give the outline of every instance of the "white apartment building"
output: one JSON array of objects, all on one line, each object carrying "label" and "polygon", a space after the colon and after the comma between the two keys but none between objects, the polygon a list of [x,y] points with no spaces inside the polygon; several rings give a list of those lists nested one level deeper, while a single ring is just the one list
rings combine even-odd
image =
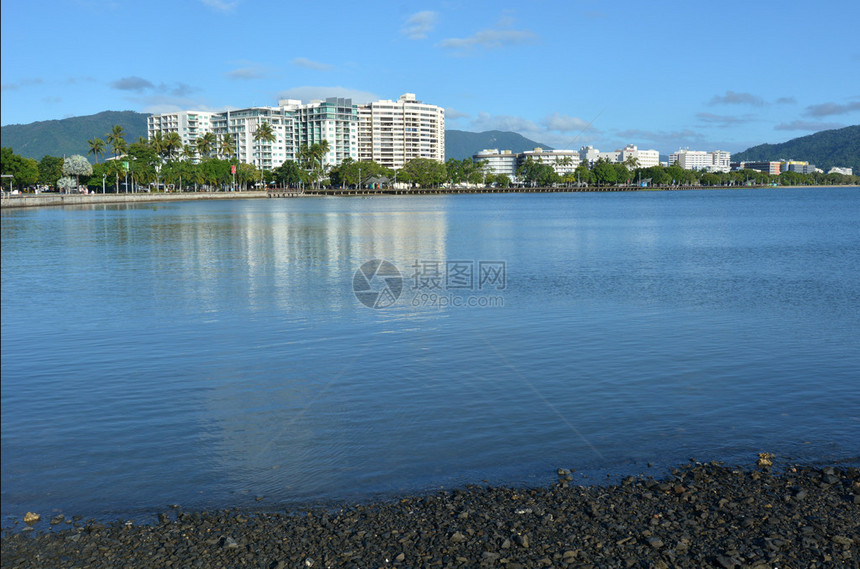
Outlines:
[{"label": "white apartment building", "polygon": [[693,170],[703,170],[711,172],[726,172],[730,171],[730,153],[723,151],[693,151],[686,149],[682,149],[670,155],[669,165],[678,164],[682,169]]},{"label": "white apartment building", "polygon": [[608,162],[613,163],[617,163],[621,161],[621,153],[622,152],[619,150],[608,152],[598,152],[598,159],[602,159]]},{"label": "white apartment building", "polygon": [[[228,133],[232,136],[235,148],[235,154],[241,162],[251,164],[261,169],[270,170],[279,166],[287,159],[295,159],[294,130],[294,118],[288,110],[282,107],[255,107],[245,109],[229,110],[212,116],[212,132],[220,137]],[[272,142],[254,139],[256,132],[264,122],[270,124],[276,140]]]},{"label": "white apartment building", "polygon": [[204,111],[180,111],[149,116],[147,120],[147,133],[148,139],[152,139],[157,131],[165,135],[171,132],[179,133],[183,145],[195,145],[197,138],[212,130],[212,118],[216,113]]},{"label": "white apartment building", "polygon": [[639,150],[636,146],[631,144],[626,146],[623,150],[620,151],[620,160],[623,164],[630,158],[637,159],[638,167],[643,168],[647,168],[661,165],[660,164],[659,151],[655,150]]},{"label": "white apartment building", "polygon": [[516,179],[516,174],[518,159],[518,155],[509,150],[500,151],[497,149],[485,149],[473,156],[473,161],[485,163],[486,167],[488,173],[506,175],[512,180]]},{"label": "white apartment building", "polygon": [[[185,144],[195,144],[197,139],[208,132],[220,136],[228,133],[232,135],[239,161],[267,170],[280,166],[285,160],[297,160],[301,148],[328,140],[330,150],[323,158],[324,166],[337,166],[348,158],[355,160],[371,160],[390,168],[400,168],[411,159],[420,157],[444,161],[445,132],[444,109],[417,101],[414,94],[406,93],[397,101],[379,101],[365,105],[355,105],[350,98],[329,98],[304,104],[296,99],[280,99],[278,107],[256,107],[219,112],[186,111],[153,115],[148,118],[148,136],[151,140],[157,132],[179,132]],[[263,122],[269,123],[277,139],[273,142],[254,140],[254,135]]]},{"label": "white apartment building", "polygon": [[598,160],[600,155],[600,151],[592,146],[584,146],[579,150],[580,162],[586,164],[590,167]]},{"label": "white apartment building", "polygon": [[358,136],[359,118],[357,106],[353,104],[351,99],[331,97],[324,100],[314,100],[303,106],[299,100],[281,100],[278,105],[294,114],[296,127],[295,152],[304,146],[311,146],[327,139],[330,151],[323,157],[323,165],[331,167],[339,165],[347,158],[359,160]]},{"label": "white apartment building", "polygon": [[832,167],[828,172],[828,174],[834,173],[841,174],[849,176],[853,175],[853,167]]},{"label": "white apartment building", "polygon": [[712,157],[712,161],[711,172],[729,172],[731,169],[731,154],[726,151],[721,151],[717,150],[709,153]]},{"label": "white apartment building", "polygon": [[425,158],[445,162],[445,132],[444,109],[417,100],[415,94],[407,93],[402,95],[398,101],[382,100],[358,106],[359,128],[358,149],[359,160],[372,161],[389,168],[399,169],[407,162],[415,158]]},{"label": "white apartment building", "polygon": [[571,150],[545,150],[541,148],[535,148],[534,150],[524,152],[519,154],[519,164],[530,158],[536,162],[551,165],[558,175],[563,177],[568,174],[572,174],[580,164],[580,156],[579,152]]}]

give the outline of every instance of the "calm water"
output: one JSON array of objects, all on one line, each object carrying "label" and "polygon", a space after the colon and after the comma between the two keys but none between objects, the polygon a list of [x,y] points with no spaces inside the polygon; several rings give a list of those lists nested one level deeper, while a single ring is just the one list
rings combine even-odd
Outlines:
[{"label": "calm water", "polygon": [[[851,188],[350,199],[253,200],[2,211],[2,514],[32,512],[137,517],[177,502],[187,508],[274,507],[311,501],[352,500],[473,483],[542,484],[553,480],[556,467],[574,467],[591,481],[622,473],[659,472],[692,458],[751,464],[762,449],[797,461],[860,461],[860,191]],[[389,260],[402,274],[400,297],[391,307],[367,309],[352,292],[357,269],[371,259]],[[396,278],[369,280],[371,292],[396,289]]]}]

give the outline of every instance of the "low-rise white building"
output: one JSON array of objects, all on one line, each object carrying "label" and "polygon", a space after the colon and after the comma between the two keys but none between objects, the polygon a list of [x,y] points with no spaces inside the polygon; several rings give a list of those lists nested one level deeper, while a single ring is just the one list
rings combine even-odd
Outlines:
[{"label": "low-rise white building", "polygon": [[582,146],[579,151],[580,163],[583,163],[590,167],[599,159],[600,151],[592,146]]},{"label": "low-rise white building", "polygon": [[849,167],[832,167],[828,172],[828,174],[834,173],[841,174],[849,176],[853,175],[853,168]]},{"label": "low-rise white building", "polygon": [[730,153],[723,151],[698,151],[686,149],[681,149],[670,155],[669,166],[676,164],[683,169],[692,170],[702,170],[710,172],[726,172],[730,171],[730,161],[731,157]]},{"label": "low-rise white building", "polygon": [[473,156],[473,161],[486,164],[486,172],[498,175],[506,175],[512,180],[516,179],[517,173],[518,155],[513,153],[511,150],[485,149]]},{"label": "low-rise white building", "polygon": [[630,144],[621,150],[620,159],[621,163],[626,163],[631,158],[636,160],[636,162],[640,168],[647,168],[660,165],[660,160],[659,151],[655,150],[640,150],[634,145]]},{"label": "low-rise white building", "polygon": [[518,155],[518,163],[521,164],[526,160],[530,158],[534,161],[552,166],[555,171],[558,175],[563,177],[568,174],[572,174],[580,163],[580,157],[579,152],[571,150],[545,150],[541,148],[536,148],[531,151],[526,151]]}]

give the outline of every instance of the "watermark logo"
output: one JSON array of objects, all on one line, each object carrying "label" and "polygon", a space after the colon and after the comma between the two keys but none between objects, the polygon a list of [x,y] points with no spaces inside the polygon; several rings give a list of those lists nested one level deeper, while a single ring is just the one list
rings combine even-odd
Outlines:
[{"label": "watermark logo", "polygon": [[390,307],[399,299],[403,288],[403,279],[400,272],[394,264],[384,260],[375,259],[365,262],[355,273],[353,279],[353,290],[356,297],[365,306],[376,309]]},{"label": "watermark logo", "polygon": [[[504,307],[504,299],[501,295],[488,293],[507,290],[507,267],[505,261],[479,260],[434,260],[416,259],[412,265],[411,282],[412,298],[405,301],[414,307],[446,308],[451,307]],[[374,260],[364,263],[356,272],[353,279],[353,290],[358,300],[370,308],[387,308],[396,303],[404,288],[404,279],[398,269],[389,261]]]}]

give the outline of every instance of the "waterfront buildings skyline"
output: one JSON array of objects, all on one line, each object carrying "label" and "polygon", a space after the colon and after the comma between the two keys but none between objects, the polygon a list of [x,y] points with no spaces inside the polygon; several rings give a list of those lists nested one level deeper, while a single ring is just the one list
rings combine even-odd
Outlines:
[{"label": "waterfront buildings skyline", "polygon": [[[147,120],[147,136],[150,141],[159,133],[163,135],[173,132],[179,134],[183,145],[196,145],[198,140],[210,132],[218,138],[228,134],[233,138],[234,150],[230,155],[264,170],[272,170],[288,160],[297,160],[301,148],[327,141],[330,149],[323,157],[323,166],[334,167],[346,160],[371,160],[387,168],[398,169],[413,158],[426,158],[445,162],[445,113],[443,108],[419,101],[414,93],[405,93],[397,101],[383,100],[357,105],[349,98],[332,97],[307,103],[294,99],[280,99],[277,106],[252,107],[218,112],[196,111],[181,111],[151,115]],[[270,125],[274,140],[256,139],[255,134],[264,122]]]}]

